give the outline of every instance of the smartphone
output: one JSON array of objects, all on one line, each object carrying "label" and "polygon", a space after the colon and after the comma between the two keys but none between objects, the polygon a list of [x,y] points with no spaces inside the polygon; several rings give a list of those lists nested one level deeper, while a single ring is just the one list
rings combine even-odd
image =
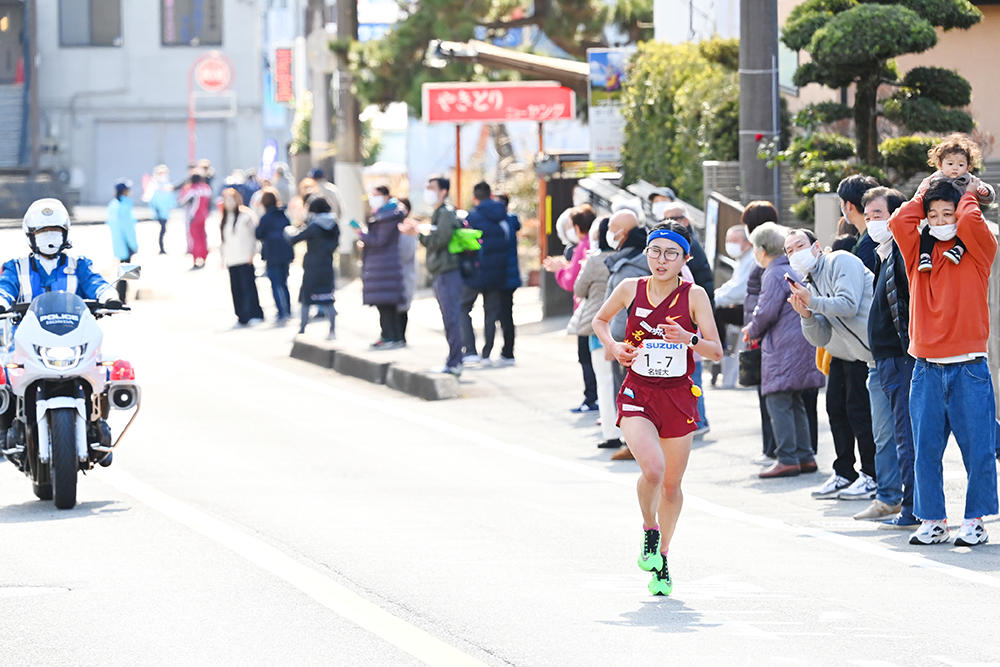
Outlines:
[{"label": "smartphone", "polygon": [[790,277],[788,273],[785,273],[784,276],[785,280],[792,286],[798,287],[799,288],[803,288],[800,284]]},{"label": "smartphone", "polygon": [[[353,228],[355,229],[359,229],[361,228],[359,223],[355,220],[351,220],[348,224]],[[786,276],[787,278],[787,273]]]}]

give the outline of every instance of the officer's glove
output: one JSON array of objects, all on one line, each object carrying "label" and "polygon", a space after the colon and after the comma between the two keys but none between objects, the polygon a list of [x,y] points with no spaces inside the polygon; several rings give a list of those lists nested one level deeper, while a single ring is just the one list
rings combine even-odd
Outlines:
[{"label": "officer's glove", "polygon": [[103,307],[111,310],[120,309],[122,308],[123,304],[120,300],[111,298],[101,303]]}]

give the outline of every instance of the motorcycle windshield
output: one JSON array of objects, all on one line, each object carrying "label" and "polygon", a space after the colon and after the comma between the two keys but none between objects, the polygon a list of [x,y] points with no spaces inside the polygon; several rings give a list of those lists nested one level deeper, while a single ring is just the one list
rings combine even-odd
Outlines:
[{"label": "motorcycle windshield", "polygon": [[79,326],[82,314],[88,310],[84,301],[74,294],[66,292],[50,292],[41,295],[34,299],[29,309],[37,318],[41,326],[44,330],[57,335],[63,335],[75,329]]}]

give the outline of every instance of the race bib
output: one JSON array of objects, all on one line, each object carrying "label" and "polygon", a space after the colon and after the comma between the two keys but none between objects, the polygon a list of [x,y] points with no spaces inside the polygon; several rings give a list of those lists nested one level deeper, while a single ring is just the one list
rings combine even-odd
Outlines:
[{"label": "race bib", "polygon": [[687,345],[680,343],[672,343],[661,340],[649,338],[642,341],[641,346],[637,349],[638,354],[631,367],[632,371],[644,377],[660,378],[679,377],[687,375]]}]

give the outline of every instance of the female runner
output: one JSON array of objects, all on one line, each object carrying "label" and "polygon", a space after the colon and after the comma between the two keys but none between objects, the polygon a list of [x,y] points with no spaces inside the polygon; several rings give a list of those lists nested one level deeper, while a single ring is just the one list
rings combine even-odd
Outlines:
[{"label": "female runner", "polygon": [[[594,333],[628,371],[617,398],[618,422],[624,437],[641,470],[637,488],[644,533],[638,567],[654,574],[647,588],[654,595],[670,595],[673,585],[667,566],[667,552],[682,505],[681,481],[687,463],[698,418],[697,398],[701,391],[692,383],[693,351],[716,362],[723,354],[708,296],[704,289],[680,278],[681,269],[690,256],[690,231],[675,221],[656,226],[648,235],[645,252],[652,276],[624,280],[613,292],[593,319]],[[611,338],[609,322],[622,308],[629,308],[625,343]]]}]

